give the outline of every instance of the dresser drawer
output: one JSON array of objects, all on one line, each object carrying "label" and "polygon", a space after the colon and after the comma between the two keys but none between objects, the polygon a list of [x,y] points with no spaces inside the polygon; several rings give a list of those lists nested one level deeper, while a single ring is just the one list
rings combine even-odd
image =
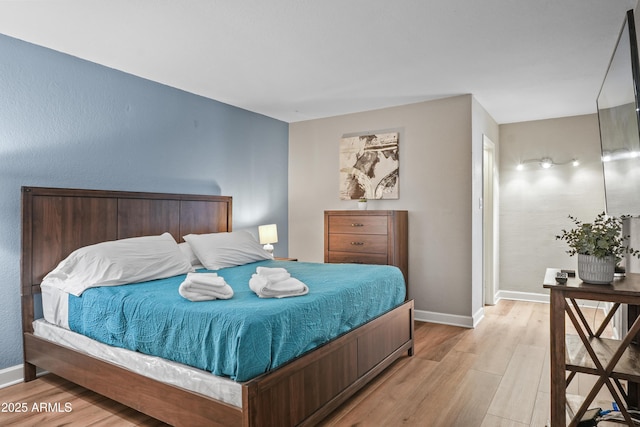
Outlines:
[{"label": "dresser drawer", "polygon": [[360,234],[387,234],[388,224],[387,216],[377,215],[352,215],[346,216],[336,215],[329,217],[328,225],[330,234],[338,233],[339,234],[345,233]]},{"label": "dresser drawer", "polygon": [[388,244],[387,235],[366,234],[331,234],[329,237],[329,244],[328,251],[334,251],[368,253],[387,254]]},{"label": "dresser drawer", "polygon": [[329,252],[327,263],[345,263],[368,264],[374,264],[385,265],[388,263],[387,254],[373,254],[349,252]]}]

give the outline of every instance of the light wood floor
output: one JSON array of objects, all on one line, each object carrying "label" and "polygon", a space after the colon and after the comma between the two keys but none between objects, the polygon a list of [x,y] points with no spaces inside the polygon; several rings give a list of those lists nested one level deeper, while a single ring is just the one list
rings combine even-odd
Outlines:
[{"label": "light wood floor", "polygon": [[[549,416],[549,304],[502,300],[496,306],[486,307],[484,319],[475,330],[417,322],[415,332],[416,356],[402,358],[325,420],[322,426],[430,426],[493,427],[546,426]],[[27,413],[0,412],[0,426],[160,426],[164,424],[52,375],[47,375],[35,381],[0,389],[0,404],[26,402]],[[586,395],[590,387],[589,378],[581,378],[572,384],[572,393]],[[34,410],[33,404],[52,404],[61,403],[59,412]],[[587,316],[600,317],[599,312],[587,310]],[[67,401],[72,409],[64,413]],[[601,398],[605,403],[609,397],[604,394]]]}]

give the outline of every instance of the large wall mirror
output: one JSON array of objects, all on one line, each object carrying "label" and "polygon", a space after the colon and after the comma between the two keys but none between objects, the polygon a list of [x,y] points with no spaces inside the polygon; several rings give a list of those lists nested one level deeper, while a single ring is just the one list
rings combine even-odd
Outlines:
[{"label": "large wall mirror", "polygon": [[638,86],[640,82],[638,56],[638,51],[633,10],[628,12],[607,72],[597,100],[605,184],[606,208],[608,214],[612,216],[631,215],[640,217],[640,136],[638,102]]}]

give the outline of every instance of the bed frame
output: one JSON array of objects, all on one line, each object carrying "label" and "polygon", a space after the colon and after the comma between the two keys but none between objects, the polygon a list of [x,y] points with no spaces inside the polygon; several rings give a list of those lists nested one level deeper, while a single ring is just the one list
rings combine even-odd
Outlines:
[{"label": "bed frame", "polygon": [[99,242],[137,236],[160,234],[168,230],[180,242],[185,234],[232,231],[232,197],[174,194],[22,187],[22,244],[21,277],[22,313],[24,345],[24,380],[30,381],[36,378],[36,366],[167,423],[178,426],[243,426],[247,427],[315,425],[400,357],[413,354],[414,319],[413,301],[409,301],[360,327],[345,334],[279,368],[242,383],[242,408],[235,407],[206,396],[144,377],[128,370],[33,335],[34,296],[40,293],[40,283],[44,275],[75,249]]}]

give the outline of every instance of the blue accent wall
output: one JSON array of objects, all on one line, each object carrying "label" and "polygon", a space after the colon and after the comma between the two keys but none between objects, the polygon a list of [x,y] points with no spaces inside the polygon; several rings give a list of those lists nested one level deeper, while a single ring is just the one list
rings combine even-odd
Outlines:
[{"label": "blue accent wall", "polygon": [[20,186],[37,186],[224,195],[233,196],[233,229],[248,229],[257,237],[257,226],[266,223],[278,223],[279,240],[274,254],[286,257],[288,250],[288,170],[288,123],[244,110],[5,36],[0,36],[0,191],[0,369],[22,363],[20,292]]}]

